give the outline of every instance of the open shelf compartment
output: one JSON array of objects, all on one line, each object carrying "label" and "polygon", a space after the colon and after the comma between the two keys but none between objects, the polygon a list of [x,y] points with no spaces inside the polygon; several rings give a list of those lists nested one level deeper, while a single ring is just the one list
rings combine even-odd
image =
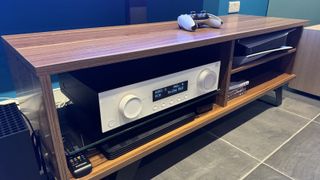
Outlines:
[{"label": "open shelf compartment", "polygon": [[275,89],[285,84],[296,77],[292,74],[283,73],[275,75],[270,79],[254,87],[250,88],[246,94],[236,98],[229,101],[227,106],[223,107],[216,105],[213,110],[200,116],[194,120],[174,130],[151,141],[121,156],[113,160],[107,160],[101,153],[97,152],[93,153],[90,157],[90,160],[93,165],[93,169],[91,173],[83,178],[87,179],[96,178],[101,178],[116,171],[137,160],[148,155],[162,147],[163,147],[186,135],[191,133],[198,129],[199,129],[223,116],[228,113],[237,109],[253,101],[262,96],[267,92]]},{"label": "open shelf compartment", "polygon": [[298,39],[301,34],[301,29],[297,28],[292,28],[294,29],[289,29],[275,32],[263,35],[255,36],[236,40],[234,55],[233,60],[233,67],[230,74],[235,74],[264,64],[273,61],[281,59],[281,60],[285,60],[285,57],[293,55],[296,51],[298,43]]},{"label": "open shelf compartment", "polygon": [[251,62],[249,63],[244,64],[238,67],[233,68],[231,72],[231,74],[235,74],[246,70],[269,62],[275,60],[277,60],[282,57],[292,54],[296,52],[296,48],[295,48],[282,52],[273,53],[262,58]]}]

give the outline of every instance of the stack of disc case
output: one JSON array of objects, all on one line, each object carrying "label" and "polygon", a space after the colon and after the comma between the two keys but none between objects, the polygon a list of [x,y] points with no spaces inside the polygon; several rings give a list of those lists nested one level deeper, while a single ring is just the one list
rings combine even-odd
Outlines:
[{"label": "stack of disc case", "polygon": [[246,93],[247,89],[248,84],[249,86],[249,81],[241,81],[237,82],[231,82],[230,85],[227,95],[227,99],[230,100],[240,96]]}]

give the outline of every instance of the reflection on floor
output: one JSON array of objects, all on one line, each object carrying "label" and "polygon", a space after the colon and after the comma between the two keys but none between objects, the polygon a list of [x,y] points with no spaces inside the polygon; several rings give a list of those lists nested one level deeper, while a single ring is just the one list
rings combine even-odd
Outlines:
[{"label": "reflection on floor", "polygon": [[208,179],[212,180],[253,179],[251,180],[268,179],[320,179],[320,101],[289,92],[285,90],[283,104],[279,107],[274,107],[261,101],[256,101],[188,136],[148,156],[142,160],[141,165],[135,179],[178,180]]}]

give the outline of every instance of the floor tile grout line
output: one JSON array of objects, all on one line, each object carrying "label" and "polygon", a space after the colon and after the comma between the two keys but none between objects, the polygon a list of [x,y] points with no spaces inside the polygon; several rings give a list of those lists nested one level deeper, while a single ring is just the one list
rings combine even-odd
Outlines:
[{"label": "floor tile grout line", "polygon": [[250,154],[244,150],[238,147],[230,142],[226,140],[221,137],[220,137],[215,134],[211,132],[208,132],[208,133],[217,138],[220,140],[221,140],[227,144],[242,152],[243,153],[256,160],[259,162],[261,162],[263,161],[259,159]]},{"label": "floor tile grout line", "polygon": [[[233,147],[245,154],[258,161],[263,163],[263,160],[261,160],[258,158],[252,155],[248,152],[247,152],[244,150],[238,147],[230,142],[226,140],[221,136],[219,136],[212,132],[208,131],[207,132],[216,138],[219,139]],[[313,121],[312,119],[301,116],[295,113],[289,112],[291,111],[284,110],[284,111],[303,118],[307,120],[309,120],[302,128],[306,127],[307,124],[311,122],[309,121]],[[314,118],[315,120],[320,114],[320,113]],[[301,130],[303,129],[300,128],[296,133]],[[278,146],[282,146],[284,144],[281,144]],[[291,137],[290,135],[289,140]],[[295,134],[294,132],[293,136]],[[268,154],[267,158],[269,156]],[[281,110],[283,110],[282,108]]]},{"label": "floor tile grout line", "polygon": [[313,119],[311,118],[309,118],[296,113],[280,107],[277,108],[279,109],[286,112],[291,114],[294,115],[295,115],[304,119],[311,120]]},{"label": "floor tile grout line", "polygon": [[296,180],[294,178],[277,169],[270,165],[265,163],[264,161],[262,164],[268,167],[281,174],[284,176],[285,176],[292,180]]},{"label": "floor tile grout line", "polygon": [[318,124],[318,122],[314,120],[317,119],[319,116],[320,118],[320,112],[318,115],[314,117],[311,121],[313,122],[317,122]]},{"label": "floor tile grout line", "polygon": [[[259,165],[263,164],[267,159],[268,159],[280,149],[292,139],[304,129],[318,117],[320,116],[320,113],[312,119],[306,124],[295,133],[291,136],[279,146],[267,156],[265,157]],[[244,176],[239,179],[242,180],[245,178],[256,169],[257,169],[258,166],[255,167],[250,171],[244,175]]]},{"label": "floor tile grout line", "polygon": [[[298,116],[305,119],[309,120],[306,124],[297,131],[285,141],[280,145],[273,151],[267,156],[262,160],[259,159],[253,156],[249,153],[234,145],[221,137],[217,135],[212,132],[208,131],[208,133],[219,139],[233,147],[252,158],[258,161],[259,163],[243,176],[239,179],[242,180],[245,178],[261,165],[267,163],[263,163],[268,159],[282,147],[288,142],[292,139],[304,129],[312,122],[318,117],[320,116],[320,113],[315,116],[314,118],[310,119],[287,110],[280,108],[278,109],[280,109],[291,114]],[[286,174],[278,170],[274,170],[280,173],[285,175]],[[292,179],[294,179],[293,178],[287,175],[285,176]],[[271,168],[274,169],[276,168]]]},{"label": "floor tile grout line", "polygon": [[[273,151],[267,156],[262,160],[263,162],[269,158],[270,157],[282,147],[288,142],[292,139],[304,129],[314,120],[312,119],[310,120],[308,121],[310,122],[308,122],[302,127],[292,135],[285,141]],[[320,114],[320,113],[316,116],[317,118]]]},{"label": "floor tile grout line", "polygon": [[238,179],[241,180],[242,180],[247,177],[255,170],[262,164],[264,163],[262,162],[259,163],[249,171],[240,178]]},{"label": "floor tile grout line", "polygon": [[318,124],[319,126],[320,124],[320,122],[314,121],[311,122]]},{"label": "floor tile grout line", "polygon": [[243,176],[238,180],[241,180],[246,177],[250,174],[262,164],[264,163],[259,159],[253,156],[247,152],[236,146],[219,136],[209,131],[208,132],[208,133],[217,138],[221,140],[227,144],[238,150],[243,153],[254,159],[258,161],[258,164],[255,166]]}]

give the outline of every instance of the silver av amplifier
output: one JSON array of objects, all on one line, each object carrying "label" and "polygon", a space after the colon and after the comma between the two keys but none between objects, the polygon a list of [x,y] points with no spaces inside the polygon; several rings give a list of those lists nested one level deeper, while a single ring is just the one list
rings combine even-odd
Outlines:
[{"label": "silver av amplifier", "polygon": [[[124,128],[129,128],[134,124],[141,122],[137,120],[149,119],[147,118],[160,115],[175,108],[189,104],[204,95],[212,93],[218,89],[219,76],[220,70],[220,61],[212,61],[205,63],[201,60],[197,61],[193,61],[194,56],[189,60],[186,54],[184,61],[178,59],[173,59],[168,62],[164,61],[163,57],[155,60],[133,61],[99,68],[62,74],[59,77],[60,86],[62,91],[73,103],[73,107],[80,110],[77,114],[85,113],[79,118],[71,118],[78,127],[92,135],[104,134],[107,132],[111,134]],[[85,119],[80,119],[86,115]],[[215,100],[211,100],[211,105],[214,101]]]},{"label": "silver av amplifier", "polygon": [[110,130],[136,120],[150,115],[182,103],[218,89],[218,85],[220,66],[220,61],[208,64],[171,74],[126,86],[111,90],[99,93],[98,95],[99,99],[100,115],[102,132],[106,132]]}]

